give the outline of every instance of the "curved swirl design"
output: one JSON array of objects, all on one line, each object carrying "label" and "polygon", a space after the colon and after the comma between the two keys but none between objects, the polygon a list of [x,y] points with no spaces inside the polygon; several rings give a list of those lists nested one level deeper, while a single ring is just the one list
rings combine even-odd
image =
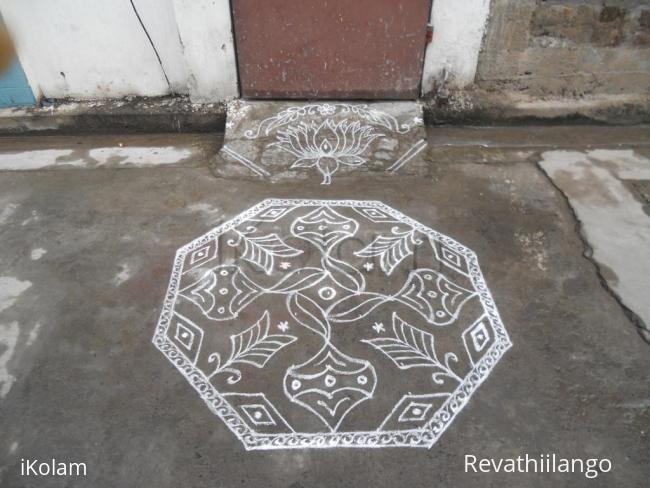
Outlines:
[{"label": "curved swirl design", "polygon": [[[442,435],[512,345],[472,250],[383,204],[373,201],[268,199],[177,250],[164,303],[152,342],[248,450],[265,449],[359,447],[431,447]],[[383,398],[399,398],[389,411]],[[426,261],[425,265],[414,267],[411,262]],[[323,106],[325,114],[333,109]]]}]

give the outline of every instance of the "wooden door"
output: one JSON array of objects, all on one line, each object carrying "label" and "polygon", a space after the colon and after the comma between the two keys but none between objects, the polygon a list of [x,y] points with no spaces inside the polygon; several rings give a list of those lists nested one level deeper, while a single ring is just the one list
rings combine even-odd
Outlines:
[{"label": "wooden door", "polygon": [[431,0],[232,0],[234,25],[239,72],[242,96],[249,98],[326,98],[349,99],[413,99],[419,96],[427,28]]}]

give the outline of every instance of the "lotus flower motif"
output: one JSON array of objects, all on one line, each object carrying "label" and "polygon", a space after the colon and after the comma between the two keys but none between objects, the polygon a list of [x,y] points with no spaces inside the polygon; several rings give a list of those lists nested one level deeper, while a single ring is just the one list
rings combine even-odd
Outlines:
[{"label": "lotus flower motif", "polygon": [[363,125],[358,121],[350,123],[345,119],[339,122],[328,119],[319,124],[314,122],[308,123],[302,122],[278,133],[277,142],[270,144],[299,158],[292,164],[291,169],[316,167],[323,176],[322,184],[330,184],[332,175],[338,170],[341,165],[352,166],[358,166],[363,164],[367,161],[361,156],[367,149],[371,142],[384,135],[375,131],[374,127],[367,125]]}]

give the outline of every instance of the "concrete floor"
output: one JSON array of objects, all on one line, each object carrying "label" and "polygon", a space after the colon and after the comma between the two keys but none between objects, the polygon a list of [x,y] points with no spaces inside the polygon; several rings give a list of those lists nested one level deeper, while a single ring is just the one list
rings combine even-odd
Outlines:
[{"label": "concrete floor", "polygon": [[[206,135],[51,137],[0,140],[0,152],[69,150],[73,152],[24,156],[32,171],[12,171],[16,156],[0,158],[0,487],[45,486],[127,486],[428,487],[434,486],[645,487],[650,476],[647,454],[650,449],[650,347],[637,332],[647,324],[619,286],[631,270],[618,271],[604,240],[589,241],[599,225],[591,206],[588,213],[569,205],[578,198],[543,161],[562,161],[561,150],[584,155],[585,165],[594,161],[593,149],[611,149],[607,165],[631,156],[645,164],[650,154],[649,128],[604,128],[594,127],[514,128],[500,129],[429,128],[431,178],[372,176],[344,177],[325,189],[318,179],[274,184],[216,179],[207,164],[219,145],[218,137]],[[514,345],[432,449],[283,450],[248,452],[151,343],[176,249],[263,199],[272,197],[379,200],[470,247],[478,255],[482,270]],[[466,453],[485,459],[552,454],[567,458],[610,458],[613,470],[590,481],[580,474],[479,474],[463,472]],[[20,458],[85,462],[89,468],[86,479],[20,477]],[[180,151],[175,160],[166,156],[150,167],[158,145]],[[636,176],[627,187],[639,204],[644,186]],[[645,274],[634,286],[647,288],[650,279]],[[640,230],[648,224],[635,213]],[[601,193],[601,185],[581,189]],[[125,147],[144,147],[148,150],[124,151]]]}]

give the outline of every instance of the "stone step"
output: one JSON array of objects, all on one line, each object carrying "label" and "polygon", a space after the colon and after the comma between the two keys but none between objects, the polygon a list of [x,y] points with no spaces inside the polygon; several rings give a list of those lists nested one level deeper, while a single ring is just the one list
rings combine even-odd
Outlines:
[{"label": "stone step", "polygon": [[246,101],[237,100],[230,103],[228,108],[224,144],[219,155],[213,162],[213,171],[217,176],[231,178],[264,178],[274,182],[296,179],[320,178],[323,185],[329,185],[337,177],[363,172],[375,172],[422,176],[427,175],[427,163],[420,156],[427,145],[421,104],[417,102],[389,102],[355,103],[344,102]]}]

